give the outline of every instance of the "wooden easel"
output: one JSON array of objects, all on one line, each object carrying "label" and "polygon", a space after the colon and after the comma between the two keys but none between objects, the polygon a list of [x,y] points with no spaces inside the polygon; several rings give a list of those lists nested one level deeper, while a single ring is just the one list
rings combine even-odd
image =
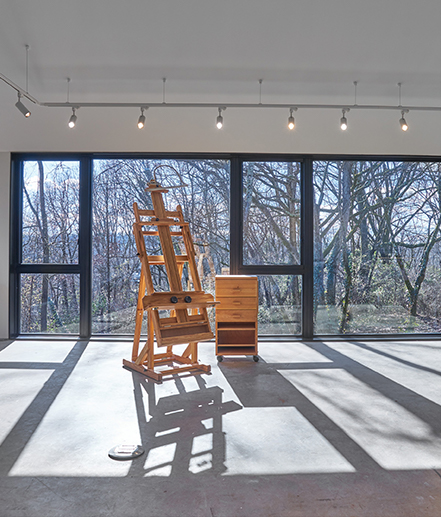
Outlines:
[{"label": "wooden easel", "polygon": [[[123,360],[123,365],[127,368],[143,374],[161,383],[164,375],[171,375],[189,371],[210,372],[211,366],[198,363],[197,350],[197,342],[211,340],[214,336],[211,330],[206,308],[216,304],[212,295],[203,293],[195,260],[195,253],[188,223],[184,221],[181,207],[178,205],[175,211],[166,211],[162,195],[168,192],[168,188],[164,188],[153,178],[146,189],[151,195],[154,210],[141,210],[135,202],[133,206],[135,217],[133,228],[138,253],[141,263],[141,270],[136,317],[136,322],[131,361]],[[150,267],[154,265],[165,265],[170,289],[168,292],[155,292]],[[146,255],[145,236],[159,236],[163,255],[153,256]],[[182,271],[187,262],[194,291],[184,291],[182,285]],[[147,311],[148,338],[140,353],[139,346],[144,311]],[[182,238],[186,254],[176,255],[172,237],[177,236]],[[189,344],[181,356],[173,353],[173,345]],[[167,347],[164,353],[154,354],[154,337],[158,347]],[[159,311],[171,311],[166,317],[162,317]]]}]

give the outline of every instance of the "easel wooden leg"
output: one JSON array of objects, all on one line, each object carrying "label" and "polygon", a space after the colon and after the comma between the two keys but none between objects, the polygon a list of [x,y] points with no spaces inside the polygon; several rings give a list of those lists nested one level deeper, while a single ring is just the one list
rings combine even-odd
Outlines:
[{"label": "easel wooden leg", "polygon": [[189,358],[190,363],[195,363],[198,361],[197,352],[197,342],[189,343],[189,344],[182,355],[183,358]]},{"label": "easel wooden leg", "polygon": [[154,343],[153,329],[151,319],[150,312],[148,312],[148,333],[147,340],[143,348],[135,360],[135,364],[141,365],[147,361],[147,366],[153,368],[154,360],[154,349],[153,351]]},{"label": "easel wooden leg", "polygon": [[[146,343],[138,356],[131,362],[123,360],[123,365],[129,369],[136,371],[153,379],[158,382],[162,382],[162,373],[154,371],[154,332],[151,311],[148,311],[148,335]],[[147,361],[147,365],[143,364]]]},{"label": "easel wooden leg", "polygon": [[145,283],[145,279],[143,274],[141,271],[137,304],[136,313],[135,326],[135,330],[133,343],[132,354],[132,361],[136,361],[138,355],[140,338],[142,330],[142,324],[144,312],[142,301],[145,291],[146,286]]},{"label": "easel wooden leg", "polygon": [[147,365],[149,370],[153,370],[154,368],[154,337],[153,318],[151,312],[152,311],[148,311],[148,338],[147,342],[148,344]]},{"label": "easel wooden leg", "polygon": [[198,343],[194,342],[195,343],[190,343],[190,345],[191,355],[190,353],[192,363],[197,363],[198,361],[198,356],[197,347]]}]

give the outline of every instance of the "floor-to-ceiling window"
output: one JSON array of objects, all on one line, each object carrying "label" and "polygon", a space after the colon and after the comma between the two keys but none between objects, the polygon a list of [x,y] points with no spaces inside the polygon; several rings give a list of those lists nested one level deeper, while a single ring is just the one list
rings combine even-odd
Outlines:
[{"label": "floor-to-ceiling window", "polygon": [[[137,303],[140,271],[140,262],[136,254],[136,247],[132,231],[134,219],[133,202],[137,202],[140,208],[152,208],[150,194],[144,191],[153,177],[164,187],[173,187],[163,196],[167,210],[175,210],[177,205],[181,206],[185,220],[189,221],[195,249],[197,265],[203,289],[214,294],[214,277],[229,266],[229,224],[230,171],[228,160],[190,159],[151,160],[145,159],[95,159],[93,163],[93,204],[92,265],[93,278],[92,291],[92,332],[99,334],[132,334],[135,328],[134,309]],[[167,276],[164,266],[155,264],[151,269],[153,280],[159,290],[168,290]],[[149,236],[146,240],[147,253],[151,255],[161,255],[159,239]],[[184,270],[184,277],[188,277],[188,271]]]},{"label": "floor-to-ceiling window", "polygon": [[303,270],[302,247],[302,162],[297,160],[241,159],[238,164],[237,188],[241,194],[232,199],[236,202],[240,223],[236,238],[237,244],[235,248],[234,272],[242,274],[256,274],[259,279],[259,304],[258,319],[260,335],[283,335],[298,336],[302,334],[302,276]]},{"label": "floor-to-ceiling window", "polygon": [[441,294],[441,168],[439,162],[329,160],[314,162],[314,187],[315,333],[320,334],[432,334],[441,332],[440,308]]},{"label": "floor-to-ceiling window", "polygon": [[[93,334],[133,334],[140,265],[132,235],[133,202],[147,209],[151,201],[144,190],[154,174],[161,184],[172,187],[165,197],[168,209],[181,205],[194,239],[198,266],[204,289],[214,293],[214,276],[223,273],[258,275],[259,281],[259,335],[310,336],[316,335],[441,334],[440,290],[441,286],[441,162],[433,160],[342,159],[289,156],[249,156],[245,155],[180,157],[97,156],[89,154],[68,156],[15,156],[13,160],[11,228],[11,335],[59,333],[87,337]],[[158,289],[168,289],[164,267],[154,266],[152,273]],[[158,242],[152,239],[148,253],[159,254]]]},{"label": "floor-to-ceiling window", "polygon": [[79,334],[79,308],[80,304],[79,263],[80,168],[77,160],[52,161],[48,159],[22,162],[21,202],[22,209],[19,215],[21,231],[20,262],[22,266],[19,278],[20,312],[20,321],[19,332],[23,334],[36,333],[56,333]]}]

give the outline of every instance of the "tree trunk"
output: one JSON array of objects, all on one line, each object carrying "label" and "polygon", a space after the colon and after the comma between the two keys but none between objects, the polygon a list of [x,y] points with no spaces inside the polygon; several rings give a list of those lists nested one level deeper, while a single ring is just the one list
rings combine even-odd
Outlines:
[{"label": "tree trunk", "polygon": [[[314,201],[314,211],[313,215],[314,225],[314,259],[313,263],[314,269],[314,312],[316,312],[318,305],[323,305],[325,302],[324,277],[324,266],[323,245],[320,233],[320,224],[319,209],[318,205]],[[334,288],[334,294],[335,292],[335,286]]]},{"label": "tree trunk", "polygon": [[[38,161],[39,177],[40,210],[41,212],[41,231],[43,254],[43,263],[49,263],[49,251],[48,228],[48,223],[46,209],[44,178],[44,169],[42,161]],[[42,278],[41,308],[40,319],[40,326],[41,332],[47,332],[47,316],[48,294],[48,275],[43,273]]]},{"label": "tree trunk", "polygon": [[290,248],[289,250],[293,264],[300,262],[300,257],[298,251],[299,235],[300,231],[299,224],[299,218],[297,214],[297,204],[296,195],[298,188],[298,176],[292,162],[287,164],[288,174],[287,188],[289,219],[289,234]]},{"label": "tree trunk", "polygon": [[337,268],[337,262],[340,249],[340,238],[335,239],[330,258],[329,259],[326,265],[327,269],[326,299],[326,305],[336,305],[336,290]]},{"label": "tree trunk", "polygon": [[[361,260],[359,272],[361,283],[359,291],[359,302],[365,303],[368,297],[370,280],[371,260],[368,237],[368,227],[367,218],[361,215],[360,222],[360,233],[361,255]],[[358,210],[360,214],[366,213],[366,198],[364,189],[359,189],[357,192],[357,200]]]},{"label": "tree trunk", "polygon": [[111,276],[110,272],[111,268],[110,259],[110,238],[109,205],[109,184],[106,179],[105,190],[105,227],[106,237],[105,241],[106,245],[105,251],[106,255],[106,292],[107,304],[106,311],[109,315],[111,311]]},{"label": "tree trunk", "polygon": [[343,162],[341,169],[341,230],[340,237],[342,252],[343,264],[345,275],[345,290],[342,302],[342,313],[339,332],[343,333],[346,331],[349,320],[349,309],[352,286],[352,269],[350,261],[346,239],[349,221],[351,205],[351,172],[353,164],[352,162]]},{"label": "tree trunk", "polygon": [[293,295],[293,305],[296,306],[300,306],[301,304],[301,298],[299,286],[299,277],[295,274],[292,278],[291,284],[291,288]]}]

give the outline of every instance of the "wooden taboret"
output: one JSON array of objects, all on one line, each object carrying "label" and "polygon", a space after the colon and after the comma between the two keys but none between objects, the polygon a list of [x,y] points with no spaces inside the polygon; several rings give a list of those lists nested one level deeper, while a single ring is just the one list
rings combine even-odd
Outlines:
[{"label": "wooden taboret", "polygon": [[215,278],[215,300],[220,303],[216,307],[216,354],[218,361],[222,361],[224,355],[252,355],[255,362],[259,360],[257,348],[258,323],[257,319],[258,311],[258,277],[239,275],[222,275]]}]

